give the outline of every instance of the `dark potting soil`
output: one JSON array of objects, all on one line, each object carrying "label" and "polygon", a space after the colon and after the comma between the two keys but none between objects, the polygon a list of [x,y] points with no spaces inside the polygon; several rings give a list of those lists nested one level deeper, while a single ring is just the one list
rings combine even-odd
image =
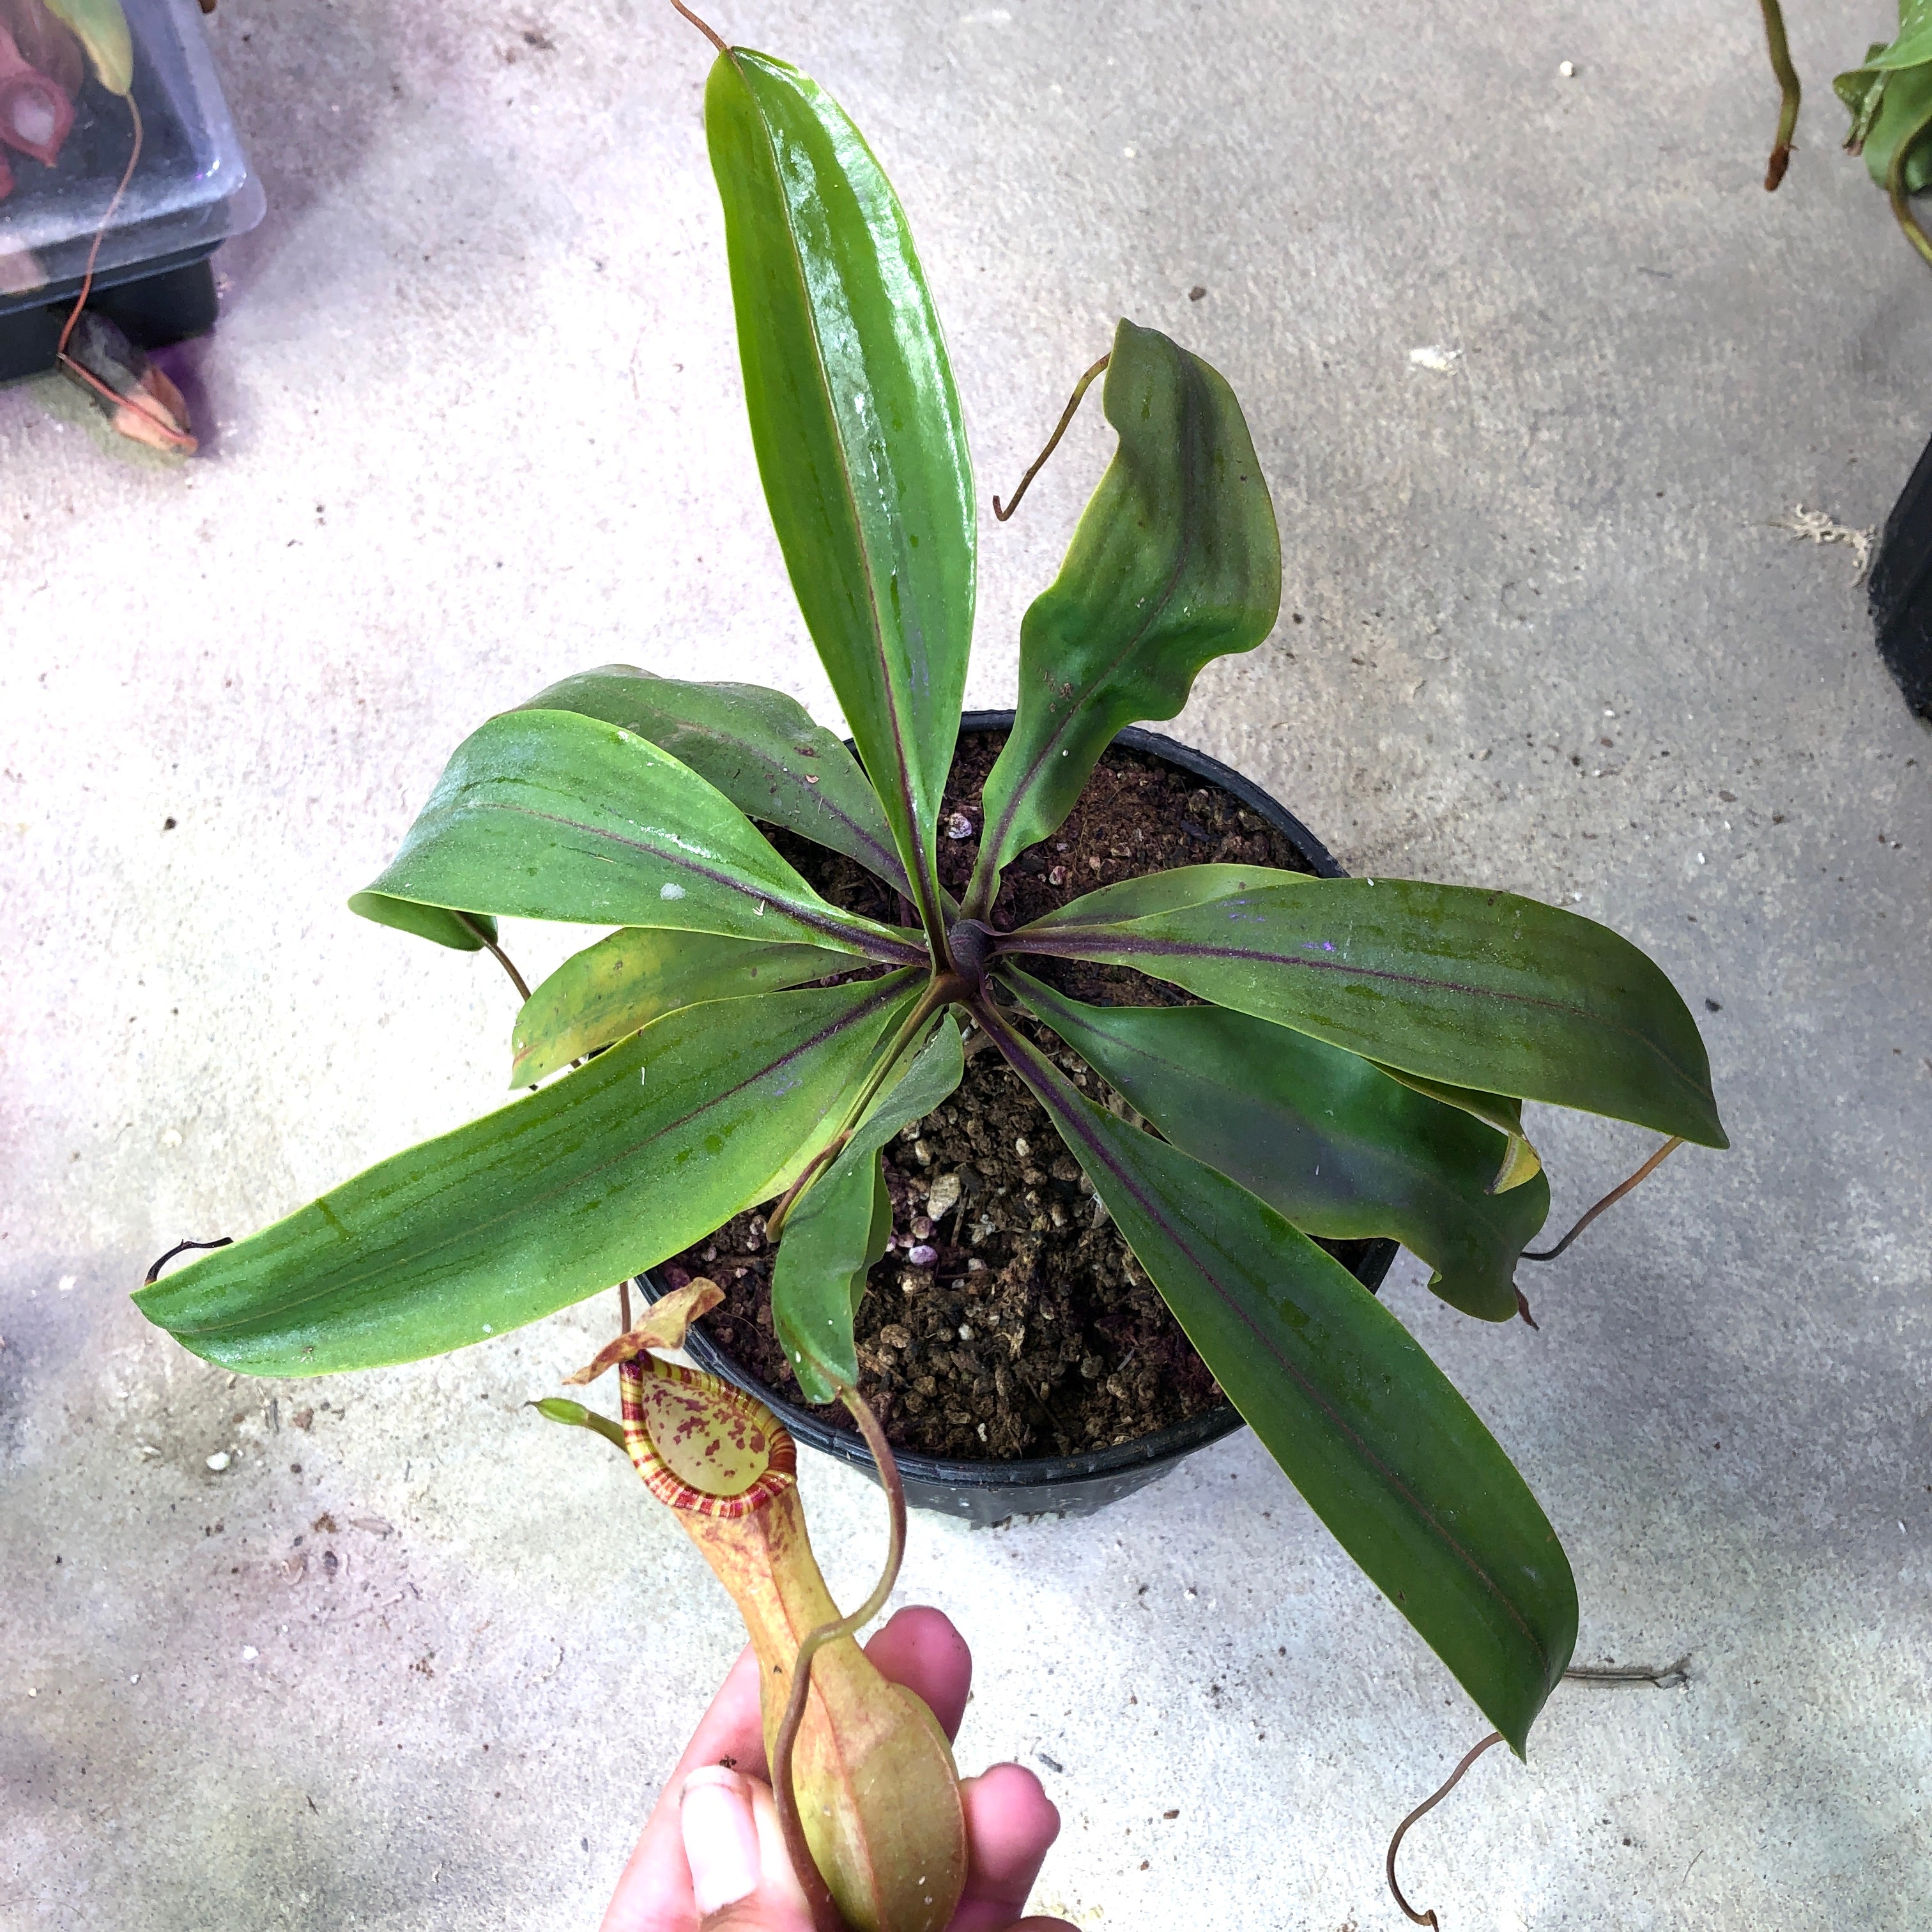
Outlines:
[{"label": "dark potting soil", "polygon": [[[1109,1220],[1048,1118],[1018,1077],[976,1033],[961,1088],[884,1150],[884,1172],[893,1205],[893,1245],[871,1272],[856,1325],[862,1387],[896,1447],[940,1458],[1010,1460],[1090,1451],[1130,1441],[1200,1414],[1222,1400],[1218,1386]],[[1219,861],[1310,871],[1292,842],[1228,795],[1144,754],[1114,748],[1104,758],[1065,825],[1009,867],[990,922],[1004,929],[1024,923],[1100,885],[1186,864]],[[771,1324],[770,1250],[762,1214],[746,1214],[664,1266],[672,1286],[700,1274],[718,1283],[727,1300],[704,1321],[712,1340],[764,1384],[794,1404],[801,1394]],[[956,896],[964,892],[977,850],[981,789],[1004,734],[962,734],[941,816],[940,877]],[[896,894],[855,864],[782,831],[766,828],[785,856],[832,902],[894,923],[912,918]],[[1183,1004],[1188,995],[1128,970],[1041,960],[1040,974],[1070,994],[1098,1004]],[[1109,1097],[1103,1084],[1042,1028],[1028,1028],[1096,1100]],[[836,1426],[853,1426],[842,1406],[812,1411]],[[1365,1244],[1330,1244],[1346,1262]]]}]

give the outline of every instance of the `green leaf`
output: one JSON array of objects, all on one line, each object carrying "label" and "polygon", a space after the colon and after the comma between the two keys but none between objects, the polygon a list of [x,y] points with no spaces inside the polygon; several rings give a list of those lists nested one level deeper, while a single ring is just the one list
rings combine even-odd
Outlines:
[{"label": "green leaf", "polygon": [[570,712],[520,710],[493,718],[460,746],[389,866],[350,906],[365,916],[414,930],[410,904],[586,924],[694,930],[767,942],[801,943],[896,964],[922,963],[924,948],[824,902],[730,801],[686,765],[621,728]]},{"label": "green leaf", "polygon": [[835,1399],[838,1384],[856,1387],[859,1374],[853,1328],[870,1268],[883,1255],[891,1225],[891,1208],[878,1156],[880,1149],[908,1124],[930,1112],[958,1087],[964,1062],[958,1025],[949,1014],[896,1083],[883,1090],[836,1161],[799,1198],[786,1221],[772,1276],[773,1324],[808,1402],[823,1404]]},{"label": "green leaf", "polygon": [[1924,0],[1900,0],[1900,33],[1892,43],[1872,44],[1862,66],[1864,69],[1882,70],[1904,69],[1932,63],[1932,7]]},{"label": "green leaf", "polygon": [[1264,888],[1286,888],[1313,882],[1313,876],[1276,868],[1223,863],[1210,863],[1172,868],[1100,887],[1046,914],[1022,930],[1017,938],[1056,933],[1064,928],[1082,928],[1102,925],[1114,926],[1160,914],[1182,910]]},{"label": "green leaf", "polygon": [[1504,1135],[1506,1144],[1500,1165],[1486,1191],[1500,1195],[1521,1186],[1543,1170],[1540,1156],[1522,1130],[1521,1100],[1432,1081],[1377,1061],[1378,1070],[1415,1092],[1469,1114]]},{"label": "green leaf", "polygon": [[541,692],[523,709],[574,711],[622,727],[676,758],[712,784],[750,818],[784,827],[853,860],[898,890],[905,890],[905,875],[877,796],[843,741],[814,722],[802,705],[784,693],[753,685],[686,682],[617,664],[565,679]]},{"label": "green leaf", "polygon": [[298,1375],[368,1367],[439,1354],[534,1321],[673,1255],[766,1195],[789,1163],[830,1132],[839,1099],[910,1008],[917,982],[902,974],[875,981],[682,1008],[538,1093],[376,1166],[285,1220],[136,1292],[136,1306],[196,1354],[251,1375]]},{"label": "green leaf", "polygon": [[68,26],[81,42],[88,56],[100,84],[109,92],[124,98],[129,94],[133,80],[133,50],[129,26],[119,0],[45,0],[50,11]]},{"label": "green leaf", "polygon": [[702,1001],[741,998],[776,992],[848,969],[850,958],[814,946],[745,940],[710,934],[626,928],[574,955],[539,985],[516,1016],[510,1085],[526,1088],[673,1010]]},{"label": "green leaf", "polygon": [[454,950],[475,952],[484,950],[486,938],[493,941],[499,936],[496,920],[485,914],[459,914],[436,906],[398,899],[384,900],[380,910],[373,912],[351,898],[351,908],[379,922]]},{"label": "green leaf", "polygon": [[1064,915],[1003,937],[999,948],[1128,966],[1172,982],[1214,1002],[1312,1035],[1383,1064],[1449,1084],[1538,1100],[1634,1121],[1705,1145],[1728,1146],[1712,1095],[1708,1058],[1689,1010],[1659,968],[1628,940],[1581,916],[1504,892],[1397,880],[1298,878],[1128,921],[1088,925]]},{"label": "green leaf", "polygon": [[1274,511],[1246,425],[1232,389],[1216,371],[1161,334],[1120,322],[1104,385],[1105,414],[1119,435],[1118,450],[1080,522],[1058,580],[1030,606],[1022,622],[1017,718],[984,787],[985,821],[970,910],[990,904],[1001,866],[1064,822],[1103,751],[1124,724],[1174,716],[1184,706],[1196,673],[1212,658],[1253,650],[1272,630],[1280,607],[1282,562]]},{"label": "green leaf", "polygon": [[1340,1266],[1268,1206],[1227,1177],[1084,1100],[1046,1057],[993,1016],[987,1029],[1051,1115],[1138,1258],[1228,1396],[1330,1532],[1432,1648],[1497,1729],[1520,1754],[1530,1725],[1569,1662],[1578,1623],[1574,1581],[1554,1532],[1521,1477],[1476,1415],[1394,1316]]},{"label": "green leaf", "polygon": [[[1838,76],[1834,86],[1853,115],[1852,142],[1863,155],[1871,179],[1881,188],[1886,188],[1893,158],[1900,142],[1912,136],[1932,112],[1932,66],[1914,66],[1901,71],[1854,72]],[[1932,187],[1932,138],[1916,144],[1908,155],[1903,174],[1907,193],[1916,194]]]},{"label": "green leaf", "polygon": [[902,209],[857,130],[830,97],[794,68],[749,50],[733,49],[715,63],[706,91],[706,130],[723,208],[743,375],[754,445],[778,538],[806,620],[882,804],[928,929],[940,916],[932,837],[956,742],[973,624],[977,533],[973,481],[959,405],[936,316]]},{"label": "green leaf", "polygon": [[1248,1188],[1305,1234],[1336,1240],[1385,1236],[1397,1238],[1437,1271],[1430,1286],[1447,1303],[1479,1318],[1504,1322],[1516,1316],[1514,1263],[1547,1217],[1550,1189],[1540,1178],[1499,1196],[1486,1192],[1508,1143],[1467,1112],[1425,1097],[1360,1058],[1291,1030],[1214,1006],[1101,1008],[1076,1002],[1024,975],[1010,974],[1006,981],[1030,1012],[1052,1029],[1172,1143]]},{"label": "green leaf", "polygon": [[821,1404],[836,1400],[838,1386],[856,1387],[859,1376],[853,1325],[869,1267],[882,1255],[891,1223],[889,1198],[885,1229],[878,1229],[877,1198],[884,1182],[878,1154],[874,1150],[860,1161],[841,1160],[808,1191],[786,1224],[773,1270],[772,1300],[774,1327],[807,1402]]},{"label": "green leaf", "polygon": [[[1872,43],[1861,66],[1835,76],[1833,87],[1852,118],[1845,146],[1852,152],[1862,152],[1872,181],[1886,188],[1898,143],[1913,136],[1932,113],[1932,7],[1924,0],[1900,0],[1899,35],[1891,44]],[[1904,181],[1908,193],[1920,194],[1932,185],[1932,138],[1914,147],[1906,162]]]}]

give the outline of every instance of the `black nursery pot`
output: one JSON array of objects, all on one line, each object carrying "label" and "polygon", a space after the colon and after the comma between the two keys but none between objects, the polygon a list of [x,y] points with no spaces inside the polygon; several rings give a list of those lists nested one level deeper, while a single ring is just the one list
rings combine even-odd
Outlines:
[{"label": "black nursery pot", "polygon": [[1928,445],[1888,519],[1870,579],[1869,595],[1880,650],[1910,706],[1922,718],[1932,724],[1932,443]]},{"label": "black nursery pot", "polygon": [[[1105,1450],[1049,1458],[1004,1462],[944,1460],[902,1450],[897,1460],[909,1506],[988,1527],[1025,1514],[1087,1515],[1148,1485],[1195,1451],[1244,1426],[1235,1408],[1224,1402],[1184,1423]],[[1289,841],[1316,876],[1346,876],[1328,850],[1294,816],[1250,780],[1211,758],[1156,734],[1131,728],[1118,733],[1114,744],[1165,763],[1232,795]],[[796,1439],[874,1476],[872,1456],[856,1433],[834,1427],[779,1396],[745,1371],[700,1328],[692,1329],[684,1346],[698,1366],[748,1392],[774,1411]],[[1384,1240],[1358,1244],[1351,1271],[1372,1293],[1378,1289],[1398,1250],[1396,1242]],[[1010,730],[1015,715],[1009,711],[966,712],[962,732]],[[638,1288],[653,1301],[668,1289],[653,1270],[638,1280]]]}]

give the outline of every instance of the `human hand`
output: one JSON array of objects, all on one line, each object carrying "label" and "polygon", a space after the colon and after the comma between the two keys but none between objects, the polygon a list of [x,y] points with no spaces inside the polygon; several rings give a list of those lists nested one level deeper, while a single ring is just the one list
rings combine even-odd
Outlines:
[{"label": "human hand", "polygon": [[[769,1785],[760,1717],[757,1662],[748,1647],[735,1664],[662,1790],[605,1914],[601,1932],[813,1932],[809,1912],[786,1856]],[[948,1932],[1074,1932],[1062,1919],[1018,1918],[1060,1822],[1058,1812],[1031,1772],[1008,1763],[962,1782],[969,1848],[965,1891]],[[971,1654],[950,1621],[938,1610],[921,1606],[899,1610],[865,1647],[883,1675],[920,1694],[951,1738],[956,1735],[970,1684]]]}]

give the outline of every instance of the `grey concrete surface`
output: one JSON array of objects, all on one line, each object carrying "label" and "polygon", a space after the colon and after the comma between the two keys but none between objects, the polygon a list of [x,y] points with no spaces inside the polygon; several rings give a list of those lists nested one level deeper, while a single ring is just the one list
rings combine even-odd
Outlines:
[{"label": "grey concrete surface", "polygon": [[[1542,1327],[1460,1321],[1406,1262],[1387,1291],[1519,1459],[1567,1541],[1582,1604],[1580,1660],[1669,1662],[1688,1652],[1690,1682],[1670,1692],[1565,1687],[1534,1734],[1527,1768],[1496,1754],[1412,1838],[1411,1894],[1452,1928],[1904,1928],[1931,1894],[1928,1528],[1932,741],[1898,702],[1871,647],[1850,554],[1778,529],[1795,506],[1881,521],[1928,430],[1932,289],[1849,160],[1826,84],[1884,6],[1794,9],[1806,119],[1784,190],[1757,185],[1773,115],[1750,6],[732,0],[733,36],[796,59],[846,101],[895,177],[922,238],[976,441],[982,496],[1006,489],[1122,311],[1182,334],[1244,398],[1286,538],[1289,606],[1276,638],[1214,668],[1178,729],[1253,773],[1362,868],[1522,888],[1630,933],[1676,976],[1706,1024],[1734,1148],[1682,1154],[1562,1264],[1525,1274]],[[592,1924],[656,1783],[735,1647],[723,1598],[676,1530],[596,1445],[545,1429],[518,1406],[580,1358],[608,1308],[589,1307],[450,1360],[310,1384],[241,1384],[152,1332],[126,1299],[143,1265],[181,1236],[260,1226],[355,1168],[497,1100],[512,1009],[488,962],[432,954],[350,917],[343,898],[380,866],[457,740],[490,712],[565,672],[615,658],[686,675],[760,678],[833,715],[778,567],[741,413],[715,201],[698,110],[706,50],[667,8],[226,0],[208,26],[244,134],[268,184],[266,226],[224,256],[218,335],[182,353],[204,453],[184,466],[112,448],[78,398],[50,380],[0,393],[0,1925],[199,1932]],[[1346,1563],[1250,1438],[1091,1521],[971,1534],[922,1522],[902,1593],[947,1606],[979,1655],[968,1766],[1032,1763],[1066,1814],[1038,1900],[1078,1924],[1339,1930],[1399,1924],[1381,1852],[1392,1823],[1438,1781],[1480,1720],[1394,1612]],[[1090,412],[1020,518],[986,532],[975,703],[1008,699],[1024,602],[1048,575],[1104,455]],[[1541,1120],[1560,1220],[1628,1169],[1646,1137],[1594,1121]],[[874,1560],[877,1508],[816,1460],[805,1474],[836,1586],[851,1595]],[[519,932],[529,965],[560,957],[569,935]]]}]

